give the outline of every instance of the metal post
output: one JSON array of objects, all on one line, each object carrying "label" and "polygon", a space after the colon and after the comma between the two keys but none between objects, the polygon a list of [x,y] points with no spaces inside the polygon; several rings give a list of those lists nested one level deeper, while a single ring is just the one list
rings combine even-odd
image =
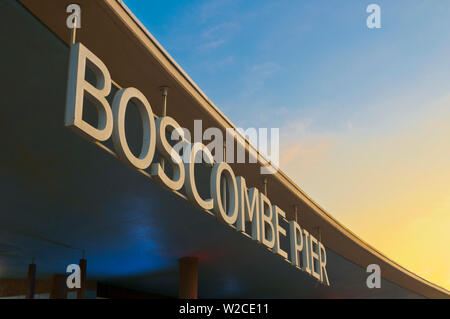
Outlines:
[{"label": "metal post", "polygon": [[[222,178],[222,200],[223,206],[225,210],[226,212],[227,210],[227,186],[226,179],[224,178]],[[226,162],[226,148],[227,147],[223,146],[223,162],[227,163]]]},{"label": "metal post", "polygon": [[85,252],[83,249],[82,254],[82,260],[81,258],[79,262],[80,272],[81,286],[79,290],[77,292],[77,299],[85,299],[86,297],[87,283],[87,276],[86,272],[87,268],[87,261],[85,258]]},{"label": "metal post", "polygon": [[29,287],[27,295],[27,299],[34,299],[35,291],[36,270],[36,264],[34,263],[34,259],[33,259],[31,264],[29,264],[28,273],[28,287]]},{"label": "metal post", "polygon": [[162,93],[162,117],[166,116],[167,114],[167,99],[169,87],[165,86],[160,87],[160,89]]},{"label": "metal post", "polygon": [[53,274],[52,277],[51,282],[51,286],[50,299],[67,299],[67,282],[66,284],[67,275],[65,274]]},{"label": "metal post", "polygon": [[73,46],[76,42],[76,38],[77,22],[77,16],[75,16],[74,19],[74,25],[71,32],[71,43]]},{"label": "metal post", "polygon": [[267,195],[267,177],[265,177],[263,181],[264,185],[264,193],[266,197]]},{"label": "metal post", "polygon": [[198,295],[198,258],[194,257],[186,257],[179,259],[179,299],[197,299]]},{"label": "metal post", "polygon": [[294,219],[297,224],[298,222],[297,209],[297,205],[294,205]]},{"label": "metal post", "polygon": [[[167,86],[163,86],[159,88],[162,93],[162,117],[165,117],[167,114],[167,100],[168,92],[169,88]],[[163,171],[164,171],[165,167],[165,159],[161,157],[160,164]]]}]

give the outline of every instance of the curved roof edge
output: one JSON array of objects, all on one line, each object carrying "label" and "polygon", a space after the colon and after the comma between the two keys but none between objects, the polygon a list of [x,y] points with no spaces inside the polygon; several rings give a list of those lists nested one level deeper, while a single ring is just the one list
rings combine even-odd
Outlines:
[{"label": "curved roof edge", "polygon": [[[312,199],[279,168],[275,176],[279,180],[292,192],[302,199],[309,203],[322,218],[327,221],[336,229],[345,235],[351,240],[370,253],[376,256],[389,264],[395,268],[416,280],[438,291],[442,294],[450,297],[450,291],[431,282],[415,274],[386,256],[378,250],[373,247],[359,237],[333,217],[323,208]],[[122,0],[110,0],[117,2],[122,8],[153,43],[167,59],[178,71],[193,88],[198,92],[217,114],[224,121],[232,128],[237,128],[232,122],[206,95],[195,83],[154,37],[125,4]],[[259,151],[245,136],[241,134],[239,130],[235,130],[242,136],[240,136],[245,142],[247,147],[258,154],[265,159],[263,155]],[[271,163],[267,159],[266,163]]]}]

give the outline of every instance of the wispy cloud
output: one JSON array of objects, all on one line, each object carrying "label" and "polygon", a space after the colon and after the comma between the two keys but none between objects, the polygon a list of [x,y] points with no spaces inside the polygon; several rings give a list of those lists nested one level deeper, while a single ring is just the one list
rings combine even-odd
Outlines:
[{"label": "wispy cloud", "polygon": [[205,43],[203,43],[200,45],[200,49],[203,50],[215,49],[221,45],[227,42],[226,41],[225,39],[214,39],[216,40],[212,40]]},{"label": "wispy cloud", "polygon": [[250,66],[244,76],[245,78],[245,84],[243,92],[243,96],[247,97],[252,95],[264,88],[266,81],[281,70],[281,66],[278,63],[271,61],[261,63]]},{"label": "wispy cloud", "polygon": [[239,24],[236,22],[228,22],[224,23],[212,26],[203,31],[202,36],[202,37],[207,38],[214,38],[221,34],[226,33],[230,33],[231,31],[235,31],[239,29]]},{"label": "wispy cloud", "polygon": [[214,18],[222,12],[223,12],[224,8],[230,5],[230,1],[228,0],[210,0],[205,2],[197,9],[198,11],[198,17],[201,23],[204,23],[213,18]]},{"label": "wispy cloud", "polygon": [[214,72],[218,70],[228,66],[234,63],[235,62],[235,58],[232,56],[228,56],[224,58],[219,60],[210,60],[205,62],[204,64],[206,69],[210,72]]},{"label": "wispy cloud", "polygon": [[287,119],[281,128],[280,137],[281,144],[280,147],[280,167],[290,174],[295,173],[296,179],[300,182],[303,174],[312,167],[316,167],[329,157],[329,153],[335,146],[337,136],[327,133],[316,134],[311,130],[314,123],[313,118],[305,118],[303,119]]},{"label": "wispy cloud", "polygon": [[231,40],[234,35],[239,29],[239,24],[235,22],[228,22],[212,26],[209,27],[202,32],[201,37],[199,49],[204,50],[210,50],[215,49]]}]

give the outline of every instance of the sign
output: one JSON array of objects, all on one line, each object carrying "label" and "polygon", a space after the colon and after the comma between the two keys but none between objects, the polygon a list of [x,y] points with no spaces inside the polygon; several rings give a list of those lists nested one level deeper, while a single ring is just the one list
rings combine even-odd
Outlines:
[{"label": "sign", "polygon": [[[150,169],[150,175],[162,186],[172,191],[180,191],[183,187],[189,201],[198,209],[210,211],[222,222],[240,232],[249,234],[253,240],[280,256],[295,267],[308,273],[326,285],[330,286],[326,268],[327,259],[324,245],[295,221],[287,221],[285,212],[271,202],[269,198],[256,187],[249,188],[244,177],[235,175],[231,166],[225,162],[215,162],[209,149],[200,142],[192,143],[185,138],[184,132],[176,120],[167,116],[156,118],[147,99],[137,88],[123,88],[116,93],[110,106],[107,97],[111,91],[112,80],[109,71],[102,61],[80,43],[71,46],[65,120],[65,126],[93,142],[103,142],[112,137],[114,148],[118,158],[127,166],[136,170]],[[127,106],[130,101],[136,105],[140,113],[143,130],[142,148],[138,157],[130,151],[125,134],[125,117]],[[195,174],[199,157],[203,157],[203,164],[211,166],[210,183],[210,198],[202,198],[197,189]],[[84,96],[97,107],[99,124],[95,127],[83,120],[83,108]],[[183,155],[169,143],[166,132],[176,133],[183,148]],[[85,80],[85,75],[87,66],[93,71],[96,77],[95,86]],[[153,162],[155,152],[159,152],[165,163]],[[172,176],[166,175],[163,165],[171,165]],[[282,248],[282,242],[287,242],[286,249]],[[223,198],[225,193],[228,199]]]}]

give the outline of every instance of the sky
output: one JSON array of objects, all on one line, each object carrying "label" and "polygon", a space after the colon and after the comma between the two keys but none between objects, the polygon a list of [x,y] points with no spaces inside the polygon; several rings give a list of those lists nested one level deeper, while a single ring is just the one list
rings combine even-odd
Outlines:
[{"label": "sky", "polygon": [[[240,0],[154,0],[150,1],[124,0],[126,4],[169,53],[206,94],[239,128],[280,128],[281,152],[280,156],[281,168],[312,198],[344,225],[387,256],[413,272],[450,290],[450,112],[450,0],[417,0],[375,1],[353,0],[250,1]],[[381,7],[381,29],[368,29],[366,7],[373,2]]]}]

